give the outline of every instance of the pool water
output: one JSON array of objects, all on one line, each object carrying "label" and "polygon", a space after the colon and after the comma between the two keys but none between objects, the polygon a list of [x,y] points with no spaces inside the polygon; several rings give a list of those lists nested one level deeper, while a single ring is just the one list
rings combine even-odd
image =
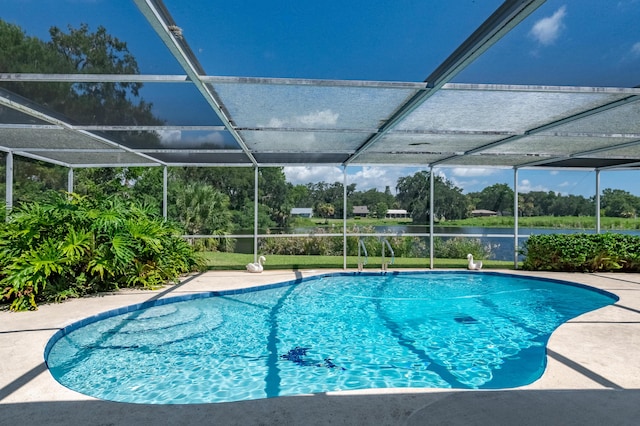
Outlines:
[{"label": "pool water", "polygon": [[291,282],[255,291],[202,294],[193,299],[171,303],[157,301],[158,305],[117,315],[110,313],[67,328],[53,337],[44,354],[51,373],[64,386],[93,397],[115,401],[157,404],[210,403],[355,389],[420,387],[488,389],[518,387],[539,379],[545,367],[545,345],[551,333],[561,324],[583,313],[614,303],[616,296],[577,285],[494,273],[423,272],[419,273],[357,274],[338,274]]}]

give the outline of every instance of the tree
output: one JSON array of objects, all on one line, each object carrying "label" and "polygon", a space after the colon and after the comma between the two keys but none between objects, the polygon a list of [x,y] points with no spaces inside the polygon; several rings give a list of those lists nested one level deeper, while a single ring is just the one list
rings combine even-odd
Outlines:
[{"label": "tree", "polygon": [[254,195],[254,170],[249,168],[231,167],[197,168],[191,167],[185,167],[174,169],[174,179],[184,182],[200,182],[208,184],[212,186],[229,197],[230,209],[238,211],[243,209],[246,205],[250,205],[253,209]]},{"label": "tree", "polygon": [[[0,20],[0,72],[29,73],[69,73],[73,71],[73,67],[52,45],[34,37],[27,36],[19,26]],[[38,104],[57,110],[64,106],[72,87],[72,83],[45,83],[23,82],[7,82],[2,85],[3,89],[19,94]],[[3,109],[0,112],[0,120],[3,114],[9,114],[11,110]]]},{"label": "tree", "polygon": [[299,184],[294,186],[293,184],[287,182],[287,194],[290,204],[294,207],[308,207],[313,205],[313,201],[312,201],[310,196],[310,192],[307,186]]},{"label": "tree", "polygon": [[[127,44],[108,34],[105,28],[101,26],[93,33],[86,23],[76,29],[69,26],[67,33],[56,27],[51,27],[49,32],[51,40],[47,42],[34,37],[27,36],[19,27],[0,20],[0,72],[31,72],[61,74],[78,73],[139,74],[137,62],[128,50]],[[0,90],[7,90],[24,97],[44,108],[45,112],[84,124],[157,125],[164,123],[152,114],[152,104],[146,102],[140,96],[141,83],[123,82],[52,83],[8,82]],[[126,192],[128,186],[138,178],[139,169],[110,168],[101,169],[77,170],[75,182],[80,193],[95,195],[101,197],[115,193]],[[159,137],[151,132],[118,132],[119,141],[125,144],[152,146],[159,146]],[[39,176],[48,173],[46,169],[34,162],[41,170],[29,176]],[[4,109],[0,109],[0,123],[4,114],[11,113]],[[17,183],[23,177],[18,173],[16,177]]]},{"label": "tree", "polygon": [[429,210],[429,172],[425,171],[420,171],[411,176],[402,177],[398,179],[396,189],[396,197],[402,209],[406,209],[413,219],[414,223],[427,223]]},{"label": "tree", "polygon": [[[19,27],[0,20],[0,72],[76,73],[121,74],[139,74],[139,69],[136,60],[128,50],[126,43],[108,34],[105,27],[99,26],[95,32],[90,32],[88,24],[82,24],[76,29],[69,25],[67,34],[54,25],[49,31],[51,39],[48,43],[25,35]],[[158,125],[164,123],[152,114],[152,104],[146,102],[139,96],[143,83],[127,82],[47,83],[32,83],[10,82],[3,87],[47,108],[83,124]],[[120,136],[148,144],[158,143],[158,137],[152,133],[128,132]]]},{"label": "tree", "polygon": [[[429,216],[429,194],[430,190],[429,175],[429,171],[420,171],[411,176],[398,178],[398,183],[396,187],[397,193],[396,197],[400,204],[401,208],[406,209],[411,215],[415,223],[427,223]],[[456,186],[442,177],[436,175],[434,182],[434,219],[460,219],[468,217],[470,211],[466,196],[462,194],[462,189]]]},{"label": "tree", "polygon": [[294,206],[290,201],[287,195],[288,188],[284,171],[282,167],[259,168],[259,199],[260,203],[266,206],[270,217],[278,227],[284,228],[289,224],[291,210]]},{"label": "tree", "polygon": [[189,234],[203,234],[207,235],[228,233],[232,230],[231,214],[228,208],[229,202],[228,197],[212,187],[202,183],[196,182],[178,188],[174,185],[171,192],[175,198],[175,202],[178,214],[178,220],[185,227],[185,231]]},{"label": "tree", "polygon": [[591,216],[594,214],[595,210],[594,202],[580,195],[575,195],[571,194],[566,196],[558,196],[550,207],[548,214],[555,216]]},{"label": "tree", "polygon": [[534,216],[535,206],[534,197],[532,197],[530,193],[518,194],[518,215],[520,216],[527,217]]},{"label": "tree", "polygon": [[[48,196],[48,192],[53,191],[67,190],[67,169],[60,166],[44,163],[36,160],[15,156],[14,161],[13,204],[17,206],[26,202],[44,201]],[[5,168],[4,163],[0,168],[0,172],[4,177]]]},{"label": "tree", "polygon": [[601,207],[605,216],[616,217],[636,217],[640,206],[640,198],[624,190],[607,188],[603,190],[601,198]]},{"label": "tree", "polygon": [[[163,190],[163,167],[137,167],[135,168],[129,168],[130,176],[129,184],[128,188],[131,198],[151,208],[156,211],[158,215],[162,214]],[[171,175],[171,169],[168,169],[168,174]]]},{"label": "tree", "polygon": [[[69,95],[73,102],[66,102],[65,114],[77,120],[87,124],[158,125],[164,122],[152,115],[152,104],[147,103],[139,96],[143,83],[127,82],[89,82],[87,83],[73,83],[73,90]],[[67,34],[55,26],[50,29],[51,40],[50,45],[69,65],[77,73],[124,74],[139,74],[138,63],[128,50],[127,44],[108,34],[105,27],[99,26],[95,32],[90,32],[87,24],[81,24],[77,30],[69,26]],[[141,136],[148,142],[158,139],[152,133],[140,134],[132,133],[131,136]]]},{"label": "tree", "polygon": [[[389,187],[386,187],[385,192],[380,192],[375,188],[362,192],[355,192],[348,198],[351,205],[367,206],[370,213],[376,217],[385,217],[387,208],[396,204],[396,199],[391,193]],[[387,206],[381,216],[377,211],[381,205]],[[352,208],[348,211],[352,212]],[[355,184],[353,189],[355,190]]]},{"label": "tree", "polygon": [[330,217],[333,217],[335,213],[335,209],[333,205],[329,203],[319,203],[316,207],[315,209],[317,214],[321,217],[326,219]]},{"label": "tree", "polygon": [[385,202],[380,202],[375,205],[373,210],[372,210],[374,213],[376,218],[385,218],[386,214],[388,210],[388,206]]},{"label": "tree", "polygon": [[495,184],[485,188],[479,192],[467,195],[475,200],[474,204],[476,209],[484,209],[502,213],[513,213],[514,191],[506,184]]},{"label": "tree", "polygon": [[[217,167],[213,168],[175,168],[174,173],[174,180],[184,182],[199,182],[210,185],[229,197],[229,208],[235,212],[234,222],[237,229],[244,229],[253,228],[253,218],[255,190],[254,183],[254,169],[233,167]],[[258,197],[260,217],[259,222],[261,227],[266,228],[274,226],[284,227],[288,225],[291,208],[296,204],[288,199],[289,188],[282,167],[259,168],[258,185]]]},{"label": "tree", "polygon": [[[344,193],[343,188],[343,184],[339,182],[334,182],[332,185],[324,182],[319,182],[317,183],[311,183],[307,184],[311,200],[313,200],[316,211],[320,204],[331,204],[334,210],[332,214],[341,217],[343,214],[343,197]],[[351,195],[349,191],[350,187],[355,188],[355,185],[347,187],[347,198]]]},{"label": "tree", "polygon": [[551,207],[560,195],[552,191],[532,191],[526,194],[527,199],[531,204],[531,211],[529,216],[542,216],[551,215]]}]

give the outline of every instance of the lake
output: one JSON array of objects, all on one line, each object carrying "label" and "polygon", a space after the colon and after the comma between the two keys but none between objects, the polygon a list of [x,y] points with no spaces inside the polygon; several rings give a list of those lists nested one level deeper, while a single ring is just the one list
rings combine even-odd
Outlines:
[{"label": "lake", "polygon": [[[514,257],[514,245],[513,228],[509,227],[502,228],[480,227],[464,227],[434,226],[434,233],[436,237],[447,239],[452,238],[456,235],[468,235],[472,238],[478,238],[483,245],[491,245],[491,259],[512,261]],[[391,226],[375,226],[373,232],[389,234],[393,236],[408,234],[429,234],[429,227],[422,225],[393,225]],[[565,233],[595,233],[595,229],[560,229],[538,228],[527,228],[519,227],[518,232],[520,245],[529,235],[542,234]],[[236,243],[236,253],[253,253],[253,238],[239,238]],[[317,226],[309,228],[296,228],[289,232],[299,234],[305,234],[318,230]],[[611,232],[633,235],[640,235],[640,230],[616,230]],[[342,226],[337,226],[326,231],[332,233],[342,233]],[[246,235],[251,236],[252,231],[245,231]],[[274,235],[277,231],[270,230]]]}]

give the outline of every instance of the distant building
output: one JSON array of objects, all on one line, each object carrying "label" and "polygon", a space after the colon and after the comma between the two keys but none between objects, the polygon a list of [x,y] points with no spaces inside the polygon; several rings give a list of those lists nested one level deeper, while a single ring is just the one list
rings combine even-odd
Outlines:
[{"label": "distant building", "polygon": [[292,208],[290,213],[292,217],[295,216],[308,218],[312,218],[313,216],[313,209],[311,208]]},{"label": "distant building", "polygon": [[489,210],[479,209],[475,210],[472,210],[471,214],[473,218],[474,217],[483,217],[498,216],[497,212]]},{"label": "distant building", "polygon": [[354,217],[366,217],[369,215],[369,211],[367,206],[353,206],[353,213]]},{"label": "distant building", "polygon": [[385,216],[387,218],[405,218],[409,217],[408,214],[407,210],[403,209],[388,209]]}]

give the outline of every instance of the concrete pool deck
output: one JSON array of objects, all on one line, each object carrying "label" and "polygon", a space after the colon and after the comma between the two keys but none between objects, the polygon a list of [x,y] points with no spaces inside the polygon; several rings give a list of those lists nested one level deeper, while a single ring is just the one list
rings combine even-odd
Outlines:
[{"label": "concrete pool deck", "polygon": [[189,405],[152,405],[120,403],[98,400],[67,389],[54,380],[48,371],[43,358],[45,345],[56,331],[76,321],[109,310],[150,300],[196,292],[241,288],[290,280],[339,270],[317,270],[313,271],[266,271],[261,274],[250,274],[244,271],[214,271],[188,277],[179,284],[154,291],[132,290],[41,306],[38,311],[22,313],[0,312],[0,425],[157,425],[164,424],[323,425],[327,424],[426,425],[633,425],[640,424],[640,274],[595,273],[591,274],[540,273],[506,270],[501,272],[559,279],[589,285],[618,295],[620,300],[615,304],[580,316],[564,324],[555,331],[548,344],[548,366],[542,377],[532,384],[517,389],[480,391],[437,389],[394,389],[328,393],[225,403]]}]

